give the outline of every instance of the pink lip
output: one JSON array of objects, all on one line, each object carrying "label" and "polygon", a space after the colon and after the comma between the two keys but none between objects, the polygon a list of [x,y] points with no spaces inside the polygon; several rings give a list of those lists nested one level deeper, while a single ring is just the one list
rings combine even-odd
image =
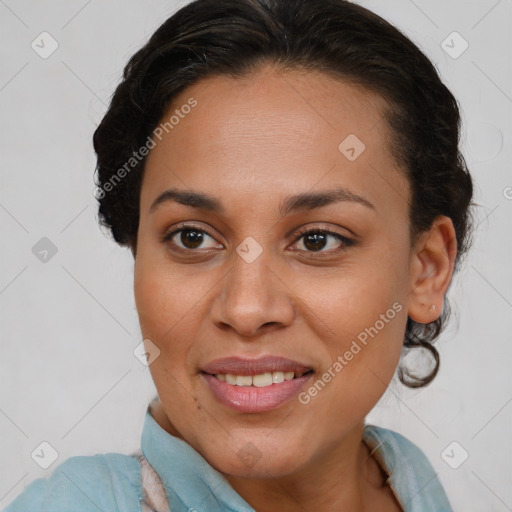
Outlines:
[{"label": "pink lip", "polygon": [[249,386],[245,387],[228,384],[215,378],[214,374],[254,375],[277,371],[303,373],[310,371],[311,369],[298,362],[280,357],[267,356],[256,359],[248,359],[233,357],[214,360],[203,367],[202,376],[215,397],[220,403],[239,412],[248,413],[258,413],[273,410],[297,396],[312,377],[314,373],[309,373],[300,377],[263,387]]},{"label": "pink lip", "polygon": [[228,384],[217,379],[214,375],[202,374],[213,394],[219,402],[239,412],[248,413],[258,413],[273,410],[290,400],[299,394],[305,385],[307,381],[309,381],[313,374],[309,374],[280,383],[258,388],[253,386],[243,387]]},{"label": "pink lip", "polygon": [[253,375],[276,371],[303,373],[313,369],[295,361],[281,357],[271,356],[265,356],[255,359],[250,359],[238,357],[232,357],[217,359],[208,363],[202,368],[203,372],[211,375],[218,374]]}]

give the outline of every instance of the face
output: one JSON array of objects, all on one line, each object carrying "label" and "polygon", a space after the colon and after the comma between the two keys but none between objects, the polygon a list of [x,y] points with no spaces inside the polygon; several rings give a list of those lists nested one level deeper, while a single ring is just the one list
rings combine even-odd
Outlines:
[{"label": "face", "polygon": [[288,475],[326,457],[354,433],[385,390],[398,365],[407,318],[411,273],[408,203],[410,194],[408,181],[391,156],[389,134],[383,118],[384,100],[361,88],[318,73],[294,71],[280,72],[269,66],[243,78],[217,77],[205,79],[186,89],[174,101],[163,122],[176,115],[147,157],[140,201],[140,221],[135,266],[135,296],[143,338],[151,340],[147,351],[161,351],[150,367],[166,419],[166,430],[184,439],[222,473],[240,476]]}]

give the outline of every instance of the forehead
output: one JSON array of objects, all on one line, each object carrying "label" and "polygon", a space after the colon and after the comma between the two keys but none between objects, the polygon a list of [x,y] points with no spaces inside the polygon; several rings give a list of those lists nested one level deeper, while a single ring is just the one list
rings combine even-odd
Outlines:
[{"label": "forehead", "polygon": [[[390,134],[383,117],[387,105],[382,98],[362,87],[319,72],[296,70],[281,71],[271,66],[266,66],[241,78],[220,75],[201,80],[183,91],[176,97],[162,119],[163,124],[173,118],[148,156],[141,199],[141,207],[166,188],[178,186],[211,192],[216,191],[218,195],[269,199],[318,187],[324,189],[332,185],[343,186],[375,203],[400,200],[407,203],[407,181],[391,155]],[[191,109],[183,107],[195,101],[196,105]]]}]

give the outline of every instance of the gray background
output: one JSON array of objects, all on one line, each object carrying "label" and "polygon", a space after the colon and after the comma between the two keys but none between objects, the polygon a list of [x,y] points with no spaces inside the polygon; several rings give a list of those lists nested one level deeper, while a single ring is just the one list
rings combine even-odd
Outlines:
[{"label": "gray background", "polygon": [[[148,370],[132,353],[141,340],[132,292],[133,262],[130,252],[115,245],[98,227],[93,192],[94,155],[91,138],[128,58],[143,44],[151,33],[183,2],[155,0],[30,1],[0,0],[0,149],[0,225],[1,239],[0,294],[1,349],[0,372],[0,509],[7,505],[33,479],[49,475],[55,466],[70,456],[109,452],[129,453],[138,448],[144,410],[155,392]],[[442,363],[441,372],[431,386],[413,392],[394,382],[367,420],[398,431],[420,446],[432,462],[456,510],[512,511],[511,463],[512,455],[511,315],[512,311],[511,231],[512,199],[511,148],[512,72],[511,44],[512,0],[386,0],[360,0],[361,4],[379,13],[406,32],[430,56],[463,108],[463,151],[476,182],[477,228],[473,250],[449,292],[454,311],[451,323],[437,344]],[[31,46],[32,40],[42,48],[40,33],[46,31],[59,43],[56,51],[45,60]],[[38,466],[31,453],[52,454],[43,441],[52,445],[59,457],[47,470]],[[461,38],[449,37],[456,30],[470,46],[455,59],[441,47],[444,40],[454,55],[464,48]],[[57,247],[57,254],[48,253],[46,262],[39,261],[46,243],[45,236]],[[44,51],[52,47],[46,35]]]}]

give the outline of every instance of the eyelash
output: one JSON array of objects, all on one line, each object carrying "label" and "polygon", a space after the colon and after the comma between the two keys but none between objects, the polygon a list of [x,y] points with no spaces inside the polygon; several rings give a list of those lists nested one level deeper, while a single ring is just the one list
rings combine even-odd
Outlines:
[{"label": "eyelash", "polygon": [[[340,247],[334,250],[326,251],[304,251],[309,254],[320,255],[324,254],[329,255],[345,250],[346,248],[354,245],[356,241],[338,233],[325,228],[301,228],[298,232],[293,244],[297,243],[302,238],[309,234],[316,234],[331,235],[343,244]],[[207,234],[210,238],[215,239],[209,232],[202,227],[192,224],[187,223],[178,226],[169,233],[165,233],[160,240],[162,244],[168,244],[175,235],[183,231],[196,231]],[[190,253],[199,252],[201,249],[184,249],[173,244],[176,248],[172,249],[179,252]]]},{"label": "eyelash", "polygon": [[318,251],[304,251],[309,254],[320,255],[324,254],[327,255],[331,255],[339,252],[344,250],[348,247],[352,246],[355,242],[351,239],[336,232],[325,228],[306,228],[299,229],[299,230],[293,242],[294,245],[301,239],[309,234],[315,234],[330,235],[343,244],[336,249],[326,251],[322,250]]}]

